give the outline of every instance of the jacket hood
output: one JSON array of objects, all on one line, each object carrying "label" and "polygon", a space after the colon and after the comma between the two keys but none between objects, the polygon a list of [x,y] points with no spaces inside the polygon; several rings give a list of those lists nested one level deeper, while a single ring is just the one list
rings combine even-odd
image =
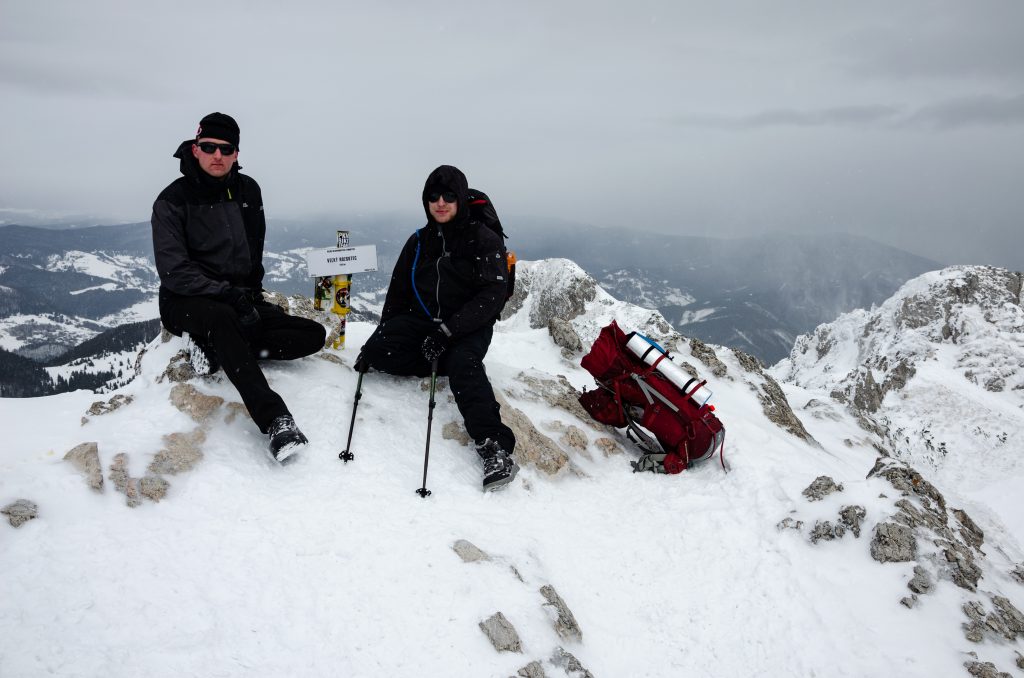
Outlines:
[{"label": "jacket hood", "polygon": [[456,167],[448,165],[442,165],[433,170],[426,180],[421,198],[424,209],[429,223],[436,224],[430,212],[427,197],[431,192],[441,192],[450,191],[455,193],[457,197],[457,214],[451,223],[460,225],[466,222],[469,216],[469,189],[467,177]]}]

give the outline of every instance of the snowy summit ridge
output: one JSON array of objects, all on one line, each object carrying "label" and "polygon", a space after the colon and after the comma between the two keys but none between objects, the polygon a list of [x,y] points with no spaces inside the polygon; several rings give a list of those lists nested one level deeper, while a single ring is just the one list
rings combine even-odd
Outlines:
[{"label": "snowy summit ridge", "polygon": [[822,390],[847,405],[854,414],[876,425],[894,456],[936,473],[937,480],[965,483],[964,489],[977,491],[994,478],[1024,474],[1024,459],[1015,453],[1024,437],[1024,307],[1021,302],[1022,273],[988,267],[957,266],[926,274],[907,282],[893,297],[874,310],[850,312],[798,339],[790,357],[772,370],[777,378],[805,388]]},{"label": "snowy summit ridge", "polygon": [[[519,263],[517,291],[496,330],[485,365],[520,444],[515,451],[523,469],[512,485],[496,495],[481,493],[479,462],[441,379],[431,441],[427,500],[416,496],[423,470],[427,396],[419,380],[366,374],[349,463],[340,462],[357,376],[350,366],[374,325],[350,322],[346,349],[266,367],[267,378],[286,400],[312,444],[293,464],[275,464],[223,374],[198,378],[185,367],[179,338],[159,337],[141,355],[136,379],[98,403],[90,391],[6,401],[0,415],[7,445],[0,452],[0,506],[16,528],[0,524],[0,675],[531,676],[967,676],[967,667],[1012,666],[1024,629],[1019,586],[1024,582],[1021,548],[988,511],[968,514],[955,488],[939,487],[897,460],[877,456],[883,440],[828,395],[827,386],[781,384],[748,354],[679,337],[658,313],[615,300],[568,259]],[[613,319],[662,343],[682,366],[708,379],[718,413],[727,429],[725,474],[715,458],[676,476],[629,473],[634,452],[622,435],[587,418],[574,398],[595,382],[578,364],[599,330]],[[313,314],[308,298],[281,299],[294,313]]]}]

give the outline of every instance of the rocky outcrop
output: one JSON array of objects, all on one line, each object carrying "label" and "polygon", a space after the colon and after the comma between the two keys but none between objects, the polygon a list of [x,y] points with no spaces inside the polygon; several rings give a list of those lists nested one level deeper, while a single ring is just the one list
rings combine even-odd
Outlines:
[{"label": "rocky outcrop", "polygon": [[160,476],[148,475],[139,480],[139,490],[141,495],[149,499],[154,502],[158,502],[165,497],[169,488],[169,483]]},{"label": "rocky outcrop", "polygon": [[585,668],[579,660],[571,653],[560,647],[557,647],[551,659],[552,663],[560,668],[571,678],[594,678],[593,674]]},{"label": "rocky outcrop", "polygon": [[856,538],[860,538],[861,525],[867,513],[863,507],[855,505],[841,507],[839,514],[840,516],[840,523],[852,532]]},{"label": "rocky outcrop", "polygon": [[925,594],[932,590],[933,583],[927,570],[917,564],[913,569],[914,575],[908,583],[908,587],[914,594]]},{"label": "rocky outcrop", "polygon": [[142,504],[143,497],[157,503],[165,497],[169,488],[169,483],[160,476],[149,474],[140,479],[131,477],[129,470],[129,462],[127,453],[119,453],[113,458],[108,477],[117,491],[125,495],[127,506],[134,508]]},{"label": "rocky outcrop", "polygon": [[38,507],[35,503],[25,499],[19,499],[11,503],[0,509],[0,514],[6,516],[10,525],[16,529],[25,523],[38,517]]},{"label": "rocky outcrop", "polygon": [[834,524],[829,521],[817,521],[811,531],[810,536],[811,543],[816,543],[823,540],[829,541],[842,538],[846,531],[844,526],[838,523]]},{"label": "rocky outcrop", "polygon": [[533,661],[518,670],[516,675],[520,678],[546,678],[546,674],[540,661]]},{"label": "rocky outcrop", "polygon": [[206,423],[225,401],[222,397],[200,393],[192,384],[180,383],[172,387],[169,398],[172,404],[180,411],[186,414],[198,423]]},{"label": "rocky outcrop", "polygon": [[969,674],[975,678],[1013,678],[1012,675],[1006,672],[999,671],[993,663],[987,662],[970,661],[963,663]]},{"label": "rocky outcrop", "polygon": [[587,437],[583,430],[573,425],[567,426],[559,439],[559,441],[563,446],[577,450],[584,453],[588,449],[589,442]]},{"label": "rocky outcrop", "polygon": [[138,480],[130,477],[128,469],[128,455],[124,453],[118,453],[113,459],[108,476],[117,491],[123,493],[126,497],[126,502],[129,507],[136,507],[142,503],[142,499],[140,494]]},{"label": "rocky outcrop", "polygon": [[616,441],[607,437],[600,437],[595,439],[594,444],[604,455],[606,457],[616,454],[622,454],[624,451],[621,445]]},{"label": "rocky outcrop", "polygon": [[996,640],[1016,641],[1019,637],[1024,636],[1024,615],[1005,597],[993,594],[989,596],[991,608],[987,608],[981,600],[969,601],[961,607],[968,620],[963,626],[965,637],[972,642],[979,643],[988,638]]},{"label": "rocky outcrop", "polygon": [[473,441],[464,427],[462,423],[455,421],[451,421],[444,424],[442,428],[442,438],[455,441],[462,445],[470,445]]},{"label": "rocky outcrop", "polygon": [[520,653],[522,649],[520,638],[515,628],[500,611],[478,624],[481,629],[498,652],[513,652]]},{"label": "rocky outcrop", "polygon": [[582,632],[573,614],[564,601],[552,586],[546,585],[540,588],[540,592],[548,602],[544,606],[550,606],[555,612],[554,627],[557,634],[563,641],[576,642],[583,642]]},{"label": "rocky outcrop", "polygon": [[452,548],[464,562],[472,562],[487,561],[491,560],[490,556],[485,552],[467,540],[460,539],[453,544]]},{"label": "rocky outcrop", "polygon": [[834,492],[839,492],[843,491],[843,485],[835,483],[833,479],[827,476],[819,476],[806,488],[802,491],[802,495],[810,501],[817,501],[821,500],[826,496]]},{"label": "rocky outcrop", "polygon": [[705,365],[710,371],[713,376],[719,378],[725,377],[727,373],[727,367],[718,357],[713,348],[696,338],[690,338],[689,343],[691,354]]},{"label": "rocky outcrop", "polygon": [[188,382],[198,376],[192,366],[189,354],[186,350],[181,350],[172,357],[164,371],[157,379],[158,384],[167,381],[178,383]]},{"label": "rocky outcrop", "polygon": [[911,529],[897,523],[881,523],[876,526],[870,548],[871,557],[880,563],[893,562],[905,562],[913,560],[917,554],[917,542]]},{"label": "rocky outcrop", "polygon": [[[880,457],[869,475],[883,478],[903,495],[894,502],[895,512],[889,521],[877,525],[871,547],[872,556],[881,562],[903,562],[916,559],[922,568],[931,565],[937,575],[968,591],[975,592],[983,573],[980,562],[985,556],[983,549],[984,533],[962,509],[948,509],[946,499],[933,484],[926,480],[914,469],[890,458]],[[921,550],[918,536],[929,550],[920,556]]]},{"label": "rocky outcrop", "polygon": [[99,416],[110,413],[130,404],[134,401],[134,396],[122,394],[116,394],[106,401],[99,401],[93,402],[86,414],[92,416]]},{"label": "rocky outcrop", "polygon": [[555,475],[571,466],[568,454],[547,436],[540,432],[523,412],[509,404],[507,400],[497,391],[495,395],[501,408],[501,420],[512,429],[516,437],[517,443],[514,454],[516,461],[521,465],[530,465],[549,475]]},{"label": "rocky outcrop", "polygon": [[569,321],[561,318],[552,318],[548,324],[548,331],[554,344],[562,349],[562,356],[568,359],[572,358],[583,349],[582,342],[578,334]]},{"label": "rocky outcrop", "polygon": [[288,297],[278,292],[267,290],[262,290],[262,296],[265,301],[278,307],[286,314],[290,314],[291,310]]},{"label": "rocky outcrop", "polygon": [[98,444],[94,442],[86,442],[75,447],[65,454],[64,460],[69,462],[84,476],[89,487],[96,492],[103,492],[103,476],[98,454]]},{"label": "rocky outcrop", "polygon": [[777,530],[781,531],[789,529],[797,531],[802,530],[804,523],[803,521],[795,519],[792,517],[786,517],[775,525]]},{"label": "rocky outcrop", "polygon": [[517,268],[515,291],[500,315],[504,321],[528,305],[529,326],[534,329],[547,328],[552,319],[572,320],[585,312],[587,303],[593,301],[597,294],[597,282],[569,260],[551,259],[538,262],[522,262]]},{"label": "rocky outcrop", "polygon": [[516,378],[519,385],[514,385],[509,389],[515,396],[528,400],[544,402],[552,407],[560,409],[569,413],[600,430],[610,430],[592,419],[579,402],[580,392],[573,387],[566,377],[559,375],[554,378],[535,372],[520,372]]},{"label": "rocky outcrop", "polygon": [[200,445],[205,441],[206,435],[202,428],[198,428],[188,433],[176,432],[163,436],[165,447],[158,452],[154,457],[148,468],[149,473],[156,475],[173,475],[189,471],[202,459],[203,455]]},{"label": "rocky outcrop", "polygon": [[752,382],[752,387],[757,393],[763,412],[768,419],[784,430],[801,439],[818,446],[817,441],[809,434],[800,420],[793,411],[781,388],[774,378],[765,372],[760,362],[756,358],[733,348],[734,354],[741,367],[747,372],[755,376],[760,383],[755,386]]}]

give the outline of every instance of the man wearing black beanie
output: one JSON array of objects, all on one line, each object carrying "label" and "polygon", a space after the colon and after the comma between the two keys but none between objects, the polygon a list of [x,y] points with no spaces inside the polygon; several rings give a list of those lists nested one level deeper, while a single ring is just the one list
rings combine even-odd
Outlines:
[{"label": "man wearing black beanie", "polygon": [[238,172],[239,127],[231,116],[215,111],[201,120],[195,137],[181,142],[175,153],[183,176],[163,190],[154,203],[151,221],[156,265],[160,277],[159,306],[162,323],[172,334],[190,336],[193,363],[204,373],[214,373],[221,364],[260,431],[270,436],[270,452],[280,462],[308,444],[281,397],[270,388],[256,358],[295,359],[317,352],[324,346],[325,329],[317,322],[289,315],[262,297],[264,269],[262,262],[266,226],[260,188],[255,180]]}]

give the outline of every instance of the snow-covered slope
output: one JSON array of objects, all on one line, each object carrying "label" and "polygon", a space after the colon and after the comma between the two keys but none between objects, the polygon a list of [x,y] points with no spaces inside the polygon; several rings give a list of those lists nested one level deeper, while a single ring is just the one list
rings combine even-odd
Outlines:
[{"label": "snow-covered slope", "polygon": [[[983,593],[996,592],[1021,607],[1020,587],[1008,573],[1022,560],[1019,544],[984,521],[986,557],[966,547],[981,579],[974,592],[950,580],[965,568],[941,563],[920,525],[918,558],[880,564],[870,554],[876,524],[889,522],[898,500],[923,512],[962,506],[949,487],[942,503],[902,483],[902,466],[872,470],[879,441],[817,387],[787,386],[788,402],[803,404],[794,415],[777,384],[748,355],[679,338],[658,314],[613,300],[570,261],[522,262],[518,292],[498,326],[486,363],[493,384],[507,402],[502,411],[529,428],[516,449],[524,470],[505,492],[483,494],[475,452],[460,441],[459,416],[442,380],[433,426],[426,500],[415,495],[422,482],[428,397],[419,381],[371,373],[365,377],[352,444],[353,462],[340,462],[357,381],[350,366],[373,326],[350,322],[347,348],[289,363],[268,363],[267,377],[288,403],[312,445],[296,462],[279,467],[266,455],[266,441],[234,403],[238,396],[222,375],[177,383],[167,375],[182,344],[177,338],[152,343],[141,358],[139,376],[107,401],[120,409],[85,415],[97,396],[84,392],[0,402],[0,506],[22,497],[38,504],[38,517],[15,530],[0,522],[0,675],[297,676],[581,676],[566,651],[595,676],[965,676],[970,651],[1006,670],[1021,644],[987,634],[979,646],[964,637],[962,605],[974,600],[1002,620]],[[624,438],[577,415],[571,394],[594,382],[579,366],[573,334],[586,346],[613,317],[624,327],[654,336],[711,381],[717,411],[727,427],[726,474],[714,460],[672,477],[630,473]],[[84,442],[96,442],[107,488],[93,492],[62,455]],[[497,652],[479,625],[500,611],[519,633],[520,651]],[[555,610],[541,590],[551,586],[571,610],[582,636],[555,630]],[[912,610],[899,605],[917,566],[933,583]],[[802,492],[823,474],[844,486],[814,502]],[[160,465],[164,450],[181,452],[195,467],[175,474]],[[466,563],[454,549],[460,539],[475,543],[489,558]],[[864,514],[840,529],[839,512],[854,505]],[[139,491],[158,497],[161,481],[170,484],[160,502],[126,498]]]},{"label": "snow-covered slope", "polygon": [[773,373],[782,380],[826,392],[849,405],[851,412],[877,425],[885,438],[885,446],[896,456],[927,472],[937,483],[951,485],[981,501],[1007,509],[1002,512],[1020,540],[1024,540],[1024,513],[1012,510],[1024,480],[1024,311],[1021,301],[1022,274],[989,267],[953,267],[920,276],[904,285],[893,297],[876,309],[846,314],[798,340],[790,358],[776,365]]}]

